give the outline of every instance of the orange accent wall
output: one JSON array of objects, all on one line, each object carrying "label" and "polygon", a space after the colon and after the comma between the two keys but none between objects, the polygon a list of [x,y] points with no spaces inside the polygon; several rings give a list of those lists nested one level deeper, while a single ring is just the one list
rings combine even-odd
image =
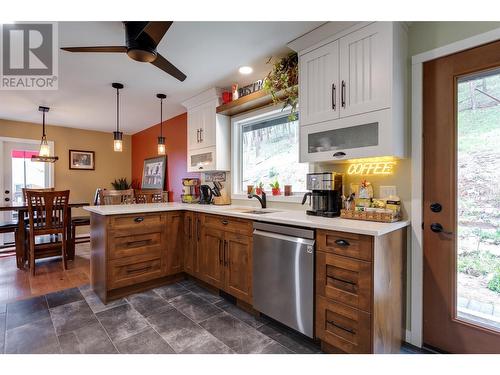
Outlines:
[{"label": "orange accent wall", "polygon": [[[199,173],[187,173],[187,113],[185,113],[163,122],[163,134],[166,138],[167,166],[167,174],[165,190],[170,191],[169,197],[169,201],[180,201],[182,192],[182,178],[189,177],[199,177]],[[160,133],[160,124],[158,124],[132,135],[132,180],[135,187],[139,188],[141,183],[144,159],[157,156],[157,138]]]}]

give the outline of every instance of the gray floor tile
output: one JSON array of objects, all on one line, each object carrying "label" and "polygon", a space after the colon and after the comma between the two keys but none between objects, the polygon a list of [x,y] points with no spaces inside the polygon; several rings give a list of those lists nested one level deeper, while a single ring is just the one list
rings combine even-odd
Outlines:
[{"label": "gray floor tile", "polygon": [[50,308],[56,307],[62,305],[73,302],[79,301],[84,299],[78,288],[71,288],[68,289],[52,293],[46,295],[48,306]]},{"label": "gray floor tile", "polygon": [[170,354],[175,352],[160,335],[151,328],[147,328],[147,329],[122,340],[116,342],[115,344],[120,353],[125,354]]},{"label": "gray floor tile", "polygon": [[270,323],[258,328],[259,331],[284,346],[290,350],[295,353],[302,354],[310,354],[317,353],[321,352],[320,346],[312,341],[301,335],[293,331],[275,323]]},{"label": "gray floor tile", "polygon": [[56,330],[57,335],[60,335],[71,332],[93,323],[96,323],[97,321],[92,311],[84,299],[82,300],[63,305],[50,309],[50,313]]},{"label": "gray floor tile", "polygon": [[89,285],[86,285],[79,288],[82,294],[90,307],[94,313],[100,312],[114,307],[122,305],[128,303],[122,298],[104,304],[97,295],[93,291]]},{"label": "gray floor tile", "polygon": [[99,320],[106,330],[112,340],[117,341],[131,336],[143,330],[148,327],[148,324],[144,317],[128,304],[119,306],[97,313],[96,315]]},{"label": "gray floor tile", "polygon": [[85,326],[69,333],[64,334],[58,337],[60,344],[62,353],[69,354],[111,354],[117,352],[115,347],[100,324],[96,320],[96,322]]},{"label": "gray floor tile", "polygon": [[7,313],[4,312],[0,313],[0,354],[4,353],[5,334],[5,330],[6,314]]},{"label": "gray floor tile", "polygon": [[185,287],[210,303],[214,303],[219,302],[224,300],[224,298],[215,293],[196,284],[193,285]]},{"label": "gray floor tile", "polygon": [[187,280],[183,280],[176,283],[182,286],[186,287],[194,285],[196,285],[196,282],[192,279],[185,279]]},{"label": "gray floor tile", "polygon": [[205,330],[205,334],[199,336],[194,339],[190,345],[180,352],[182,354],[234,354],[233,350],[216,338],[207,332]]},{"label": "gray floor tile", "polygon": [[221,310],[209,303],[204,299],[193,293],[188,293],[177,297],[169,301],[175,308],[195,322],[199,322],[207,319],[208,318],[221,312]]},{"label": "gray floor tile", "polygon": [[7,330],[39,320],[49,318],[49,312],[45,296],[36,297],[7,304],[7,313],[6,328]]},{"label": "gray floor tile", "polygon": [[33,354],[37,353],[41,354],[60,353],[59,343],[55,334],[54,327],[50,318],[45,318],[11,329],[7,330],[5,348],[5,353],[10,354],[20,353],[21,354]]},{"label": "gray floor tile", "polygon": [[146,317],[150,315],[159,309],[165,310],[169,308],[173,308],[166,300],[161,297],[156,293],[151,290],[140,293],[137,293],[126,297],[126,300],[141,314]]},{"label": "gray floor tile", "polygon": [[254,328],[258,328],[269,322],[269,319],[263,316],[255,316],[241,309],[234,304],[226,300],[218,302],[214,305],[223,310],[249,325]]},{"label": "gray floor tile", "polygon": [[183,294],[189,293],[189,290],[187,289],[179,283],[174,283],[176,284],[172,284],[164,286],[154,289],[155,292],[163,298],[167,300],[169,300]]},{"label": "gray floor tile", "polygon": [[212,317],[200,323],[200,325],[221,341],[224,343],[237,353],[243,354],[250,353],[259,353],[264,352],[266,348],[273,343],[273,340],[251,327],[225,312]]},{"label": "gray floor tile", "polygon": [[261,347],[260,346],[260,350],[252,352],[254,354],[296,354],[279,343],[273,340],[268,344]]},{"label": "gray floor tile", "polygon": [[178,353],[189,350],[195,347],[201,347],[205,343],[210,342],[214,343],[213,338],[208,332],[181,313],[175,309],[173,309],[168,311],[154,314],[147,318],[151,325],[174,350]]}]

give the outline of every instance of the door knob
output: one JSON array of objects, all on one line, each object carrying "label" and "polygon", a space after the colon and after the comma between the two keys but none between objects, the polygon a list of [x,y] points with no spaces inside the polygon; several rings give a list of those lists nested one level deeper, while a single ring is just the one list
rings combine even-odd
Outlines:
[{"label": "door knob", "polygon": [[9,202],[10,200],[11,199],[7,197],[3,199],[5,200],[3,201]]},{"label": "door knob", "polygon": [[430,206],[431,211],[437,213],[442,211],[442,205],[440,203],[434,202],[436,203],[432,203]]},{"label": "door knob", "polygon": [[9,194],[10,192],[10,190],[5,190],[4,192],[5,194]]},{"label": "door knob", "polygon": [[433,223],[430,225],[430,229],[434,232],[437,233],[452,234],[452,232],[446,231],[444,230],[443,226],[439,223]]}]

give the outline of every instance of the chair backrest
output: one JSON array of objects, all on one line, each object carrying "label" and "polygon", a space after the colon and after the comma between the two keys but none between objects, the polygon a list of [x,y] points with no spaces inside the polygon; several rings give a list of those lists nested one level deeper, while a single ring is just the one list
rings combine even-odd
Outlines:
[{"label": "chair backrest", "polygon": [[143,190],[137,189],[134,191],[135,195],[135,199],[136,203],[159,203],[168,202],[168,192],[164,191],[160,189],[151,189]]},{"label": "chair backrest", "polygon": [[65,229],[67,225],[68,216],[69,190],[61,191],[31,191],[29,190],[26,192],[27,196],[28,211],[30,227],[34,234],[40,233],[42,234],[46,231]]},{"label": "chair backrest", "polygon": [[99,192],[100,196],[100,204],[103,205],[131,204],[134,203],[134,189],[129,189],[127,190],[102,190]]},{"label": "chair backrest", "polygon": [[26,202],[28,201],[26,192],[27,193],[28,191],[41,192],[50,192],[55,191],[55,188],[22,188],[23,199],[25,203]]}]

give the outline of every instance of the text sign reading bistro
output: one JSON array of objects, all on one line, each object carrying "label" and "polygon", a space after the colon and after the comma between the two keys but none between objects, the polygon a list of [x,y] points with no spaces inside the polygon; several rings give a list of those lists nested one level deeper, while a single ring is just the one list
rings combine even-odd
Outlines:
[{"label": "text sign reading bistro", "polygon": [[359,163],[351,164],[348,169],[347,172],[348,175],[389,175],[393,173],[394,167],[396,163],[394,162],[370,162],[368,163]]}]

